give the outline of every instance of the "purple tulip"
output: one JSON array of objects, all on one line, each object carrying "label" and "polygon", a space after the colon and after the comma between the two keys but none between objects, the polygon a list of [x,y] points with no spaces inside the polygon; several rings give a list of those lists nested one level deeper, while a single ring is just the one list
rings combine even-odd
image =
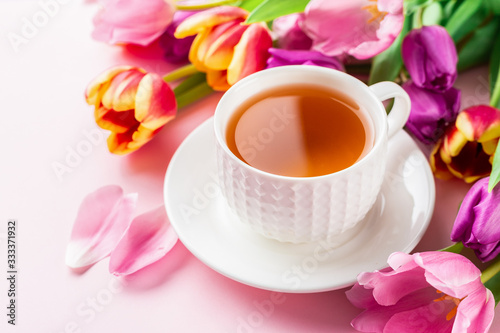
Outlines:
[{"label": "purple tulip", "polygon": [[330,57],[323,54],[317,51],[295,50],[286,50],[282,49],[270,48],[269,52],[271,55],[267,62],[267,68],[289,65],[311,65],[318,66],[327,67],[338,70],[344,71],[344,67],[340,61],[334,57]]},{"label": "purple tulip", "polygon": [[489,176],[479,180],[474,184],[465,197],[462,203],[453,227],[451,234],[451,239],[456,242],[461,241],[465,246],[474,250],[477,256],[481,261],[486,262],[495,258],[500,252],[500,224],[498,223],[500,219],[500,187],[496,186],[490,194],[488,191]]},{"label": "purple tulip", "polygon": [[412,30],[404,39],[402,45],[402,55],[404,63],[410,74],[413,80],[418,87],[430,89],[443,92],[453,86],[457,76],[457,70],[456,68],[458,59],[456,48],[452,39],[446,30],[441,26],[425,26],[421,28]]},{"label": "purple tulip", "polygon": [[301,27],[301,25],[304,19],[304,13],[292,14],[279,17],[274,20],[272,29],[277,41],[279,48],[291,50],[309,50],[312,45],[312,39],[305,34]]},{"label": "purple tulip", "polygon": [[453,87],[441,93],[430,90],[419,88],[416,84],[411,81],[407,81],[403,87],[410,97],[412,106],[410,115],[406,125],[407,129],[412,133],[421,141],[426,144],[434,143],[444,134],[444,130],[447,125],[455,120],[458,114],[460,106],[460,100],[461,92]]},{"label": "purple tulip", "polygon": [[167,61],[174,63],[183,62],[187,62],[190,48],[195,36],[191,36],[184,38],[180,39],[174,38],[174,33],[178,25],[188,17],[192,15],[198,11],[175,11],[172,22],[167,28],[165,32],[161,35],[159,40],[159,44],[165,51],[164,56]]}]

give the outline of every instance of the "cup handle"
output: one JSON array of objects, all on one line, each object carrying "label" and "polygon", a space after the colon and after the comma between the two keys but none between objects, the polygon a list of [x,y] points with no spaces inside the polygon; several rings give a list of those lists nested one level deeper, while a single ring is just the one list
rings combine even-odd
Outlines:
[{"label": "cup handle", "polygon": [[388,137],[390,138],[398,131],[403,128],[410,114],[411,104],[410,98],[404,89],[396,83],[387,81],[377,83],[370,86],[369,87],[379,100],[383,101],[394,97],[394,104],[387,117],[388,127]]}]

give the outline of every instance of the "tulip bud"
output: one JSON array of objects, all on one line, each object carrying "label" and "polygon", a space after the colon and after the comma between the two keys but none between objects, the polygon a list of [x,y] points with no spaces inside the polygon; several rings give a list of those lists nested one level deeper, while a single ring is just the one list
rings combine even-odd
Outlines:
[{"label": "tulip bud", "polygon": [[414,83],[419,87],[433,90],[443,92],[452,87],[457,77],[457,69],[456,69],[458,58],[454,42],[446,30],[441,26],[425,26],[419,29],[413,29],[404,39],[402,45],[402,55],[404,63]]}]

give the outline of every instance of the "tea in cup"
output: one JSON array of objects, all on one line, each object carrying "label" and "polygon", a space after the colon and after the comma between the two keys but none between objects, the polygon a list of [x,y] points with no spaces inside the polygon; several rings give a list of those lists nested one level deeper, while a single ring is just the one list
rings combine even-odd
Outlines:
[{"label": "tea in cup", "polygon": [[[294,243],[341,239],[361,221],[373,205],[379,193],[384,176],[388,139],[404,126],[410,111],[410,100],[405,91],[397,84],[390,82],[380,82],[369,87],[357,79],[345,73],[328,68],[302,65],[277,67],[252,74],[232,86],[223,96],[217,106],[214,118],[219,179],[223,195],[232,211],[236,214],[239,220],[264,236],[278,240]],[[388,117],[382,101],[394,98],[394,105]]]}]

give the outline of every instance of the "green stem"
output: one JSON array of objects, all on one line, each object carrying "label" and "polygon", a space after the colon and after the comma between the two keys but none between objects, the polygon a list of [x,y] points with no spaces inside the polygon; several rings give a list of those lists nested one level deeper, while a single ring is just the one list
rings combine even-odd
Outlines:
[{"label": "green stem", "polygon": [[181,94],[176,97],[178,108],[179,110],[185,106],[198,100],[211,94],[214,90],[205,82],[203,82],[186,92]]},{"label": "green stem", "polygon": [[498,273],[500,272],[500,257],[498,257],[493,263],[492,265],[491,265],[482,272],[481,277],[481,281],[483,284],[490,280],[492,278]]},{"label": "green stem", "polygon": [[458,242],[448,247],[444,248],[438,251],[444,251],[448,252],[457,253],[457,254],[461,253],[461,252],[464,247],[462,242]]},{"label": "green stem", "polygon": [[415,19],[416,26],[413,28],[417,29],[421,28],[423,25],[423,12],[424,10],[422,6],[420,7],[419,7],[415,15],[416,15],[416,21]]},{"label": "green stem", "polygon": [[184,80],[176,87],[173,90],[176,97],[181,95],[203,82],[206,81],[206,77],[205,73],[198,72],[190,76]]},{"label": "green stem", "polygon": [[197,73],[198,71],[193,64],[188,64],[173,71],[164,76],[164,81],[168,83],[172,82],[190,75]]}]

